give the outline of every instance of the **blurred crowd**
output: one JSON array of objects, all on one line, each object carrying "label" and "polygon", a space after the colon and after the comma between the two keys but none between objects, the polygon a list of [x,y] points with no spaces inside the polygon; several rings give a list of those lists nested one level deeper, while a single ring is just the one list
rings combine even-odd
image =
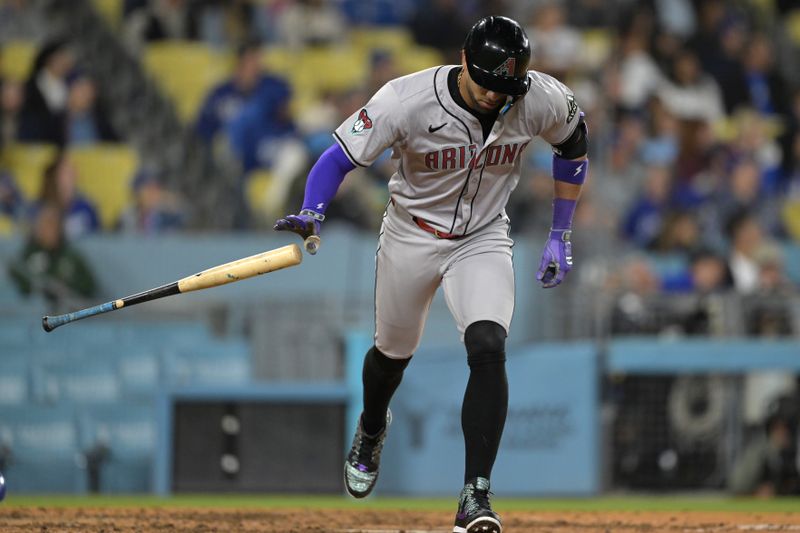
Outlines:
[{"label": "blurred crowd", "polygon": [[[338,47],[359,27],[405,28],[416,44],[436,51],[444,63],[460,63],[460,48],[470,25],[482,15],[503,13],[523,22],[532,41],[534,69],[550,73],[572,87],[589,123],[592,172],[576,216],[577,283],[614,289],[639,299],[655,294],[705,294],[733,290],[746,294],[783,294],[796,288],[785,268],[784,245],[800,243],[800,37],[800,8],[792,0],[560,0],[427,0],[123,0],[119,40],[136,57],[151,43],[166,39],[203,43],[214,50],[235,51],[230,78],[212,87],[188,127],[217,154],[222,146],[240,165],[243,192],[254,174],[267,171],[271,180],[242,229],[267,228],[271,219],[299,206],[306,171],[332,142],[331,131],[385,82],[403,73],[392,50],[373,49],[361,84],[341,91],[323,91],[314,101],[295,106],[296,89],[288,79],[265,68],[264,51],[273,47],[294,50]],[[77,61],[68,38],[43,38],[27,81],[0,80],[0,146],[23,142],[47,142],[66,148],[100,142],[126,142],[127,132],[115,128],[90,67]],[[165,189],[159,171],[143,166],[131,182],[132,205],[114,226],[120,231],[156,234],[187,227],[184,207],[192,202]],[[393,164],[388,154],[372,167],[351,173],[329,213],[330,220],[373,231],[379,223]],[[516,235],[539,234],[549,225],[551,194],[550,147],[533,143],[527,152],[526,173],[508,207]],[[11,168],[0,168],[0,217],[32,221],[46,200],[46,174],[34,205],[24,205]],[[11,0],[1,6],[0,62],[3,42],[37,35],[26,0]],[[88,200],[76,195],[71,201],[58,203],[68,238],[101,230]],[[621,329],[643,327],[627,316],[628,304],[616,309]],[[68,165],[68,156],[59,153],[60,164]]]}]

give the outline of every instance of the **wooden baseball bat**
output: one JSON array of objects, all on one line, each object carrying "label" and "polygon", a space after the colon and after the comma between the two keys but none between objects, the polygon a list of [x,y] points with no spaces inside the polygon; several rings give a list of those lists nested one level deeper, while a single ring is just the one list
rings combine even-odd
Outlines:
[{"label": "wooden baseball bat", "polygon": [[70,313],[53,316],[43,316],[42,321],[43,329],[48,332],[62,325],[85,318],[145,302],[177,294],[219,286],[300,264],[302,260],[302,253],[297,243],[286,246],[213,267],[174,282],[106,303]]}]

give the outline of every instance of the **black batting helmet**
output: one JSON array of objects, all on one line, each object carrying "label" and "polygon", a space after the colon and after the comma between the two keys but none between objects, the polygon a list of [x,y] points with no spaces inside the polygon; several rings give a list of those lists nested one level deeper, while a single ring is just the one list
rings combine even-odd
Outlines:
[{"label": "black batting helmet", "polygon": [[517,96],[525,94],[529,87],[527,72],[531,54],[529,40],[521,26],[514,20],[501,16],[489,16],[480,20],[472,27],[465,40],[464,49],[468,71],[472,79],[482,87],[499,93]]}]

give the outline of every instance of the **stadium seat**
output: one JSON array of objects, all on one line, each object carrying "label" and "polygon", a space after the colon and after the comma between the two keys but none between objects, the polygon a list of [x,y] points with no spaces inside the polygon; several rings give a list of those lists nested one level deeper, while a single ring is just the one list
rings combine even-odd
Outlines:
[{"label": "stadium seat", "polygon": [[148,400],[154,397],[158,389],[160,380],[160,357],[158,349],[138,344],[129,346],[118,346],[114,347],[117,374],[122,390],[122,395],[125,399],[136,400]]},{"label": "stadium seat", "polygon": [[[783,250],[783,257],[785,270],[789,279],[796,284],[800,285],[800,244],[791,243],[785,246]],[[798,213],[797,218],[800,219],[800,203],[799,201],[796,207]],[[800,220],[796,221],[800,226]]]},{"label": "stadium seat", "polygon": [[599,69],[607,62],[611,54],[614,41],[614,36],[607,28],[587,30],[581,34],[582,41],[581,54],[580,62],[584,68]]},{"label": "stadium seat", "polygon": [[309,48],[300,52],[275,46],[264,49],[263,64],[267,70],[287,79],[293,89],[291,108],[293,115],[306,108],[325,91],[343,91],[357,87],[363,82],[367,74],[367,53],[354,47],[337,47]]},{"label": "stadium seat", "polygon": [[800,8],[792,10],[786,20],[787,33],[792,41],[796,46],[800,47]]},{"label": "stadium seat", "polygon": [[73,412],[70,408],[62,406],[48,407],[22,405],[11,407],[0,407],[0,447],[10,451],[10,459],[6,465],[4,472],[8,488],[14,493],[37,492],[55,493],[70,492],[85,492],[87,484],[82,459],[78,445],[78,436]]},{"label": "stadium seat", "polygon": [[432,47],[418,46],[412,46],[403,53],[396,55],[394,59],[397,65],[400,74],[407,74],[443,64],[444,59],[440,51]]},{"label": "stadium seat", "polygon": [[17,230],[15,221],[9,217],[4,215],[0,214],[0,237],[7,237],[13,235]]},{"label": "stadium seat", "polygon": [[164,362],[164,370],[167,383],[174,386],[199,385],[222,385],[243,384],[251,380],[251,350],[249,344],[243,340],[228,340],[222,341],[208,342],[178,349],[169,350],[165,355]]},{"label": "stadium seat", "polygon": [[42,361],[33,364],[32,375],[33,391],[41,403],[76,404],[95,404],[119,401],[122,393],[113,356],[100,351],[94,353],[71,353],[55,354]]},{"label": "stadium seat", "polygon": [[0,55],[2,58],[0,61],[0,73],[4,77],[21,82],[24,82],[28,76],[32,67],[37,50],[36,44],[30,41],[11,41],[0,46]]},{"label": "stadium seat", "polygon": [[10,169],[22,195],[28,202],[38,197],[44,171],[55,155],[57,150],[55,146],[47,144],[13,144],[3,148],[0,158],[1,165]]},{"label": "stadium seat", "polygon": [[32,331],[32,336],[40,347],[61,351],[68,345],[71,353],[75,352],[80,353],[97,350],[99,346],[104,350],[114,345],[118,336],[116,329],[109,322],[101,320],[85,321],[59,329],[57,333],[46,335],[37,324],[30,324]]},{"label": "stadium seat", "polygon": [[146,67],[175,104],[178,116],[187,123],[194,120],[206,95],[213,86],[230,74],[233,59],[228,55],[217,52],[204,44],[179,41],[166,41],[149,44],[144,53],[143,61]]},{"label": "stadium seat", "polygon": [[[6,345],[23,346],[29,345],[33,341],[32,329],[32,325],[30,321],[26,320],[21,316],[15,317],[3,317],[0,320],[0,346]],[[1,347],[0,349],[0,356],[4,354]]]},{"label": "stadium seat", "polygon": [[316,48],[312,47],[303,51],[299,58],[300,68],[293,70],[290,76],[294,84],[313,87],[319,92],[348,90],[359,86],[367,77],[367,56],[352,47],[334,47]]},{"label": "stadium seat", "polygon": [[270,172],[263,170],[257,170],[250,173],[247,178],[246,187],[246,200],[249,210],[257,219],[266,215],[265,211],[266,199],[272,186],[273,176]]},{"label": "stadium seat", "polygon": [[156,439],[156,426],[154,413],[152,407],[125,403],[116,403],[80,409],[77,417],[78,421],[80,448],[85,452],[105,447],[109,453],[101,463],[99,479],[99,491],[105,493],[123,493],[146,492],[151,491],[151,465]]},{"label": "stadium seat", "polygon": [[102,226],[106,229],[112,229],[131,199],[131,181],[138,166],[138,156],[131,148],[123,144],[102,143],[94,145],[70,149],[69,154],[77,168],[79,189],[97,205]]},{"label": "stadium seat", "polygon": [[404,27],[360,27],[352,30],[349,35],[351,44],[362,54],[366,56],[374,50],[385,50],[397,54],[404,54],[414,43],[413,38],[409,30]]},{"label": "stadium seat", "polygon": [[145,346],[149,348],[157,348],[161,349],[173,347],[179,347],[201,343],[212,340],[208,326],[204,322],[198,321],[165,320],[160,322],[144,321],[135,321],[123,322],[116,325],[118,344],[123,346],[128,345]]},{"label": "stadium seat", "polygon": [[5,344],[4,339],[0,338],[0,405],[22,405],[28,403],[29,399],[29,367],[28,363],[24,358],[19,356],[20,347],[16,347],[12,345]]},{"label": "stadium seat", "polygon": [[123,7],[123,0],[92,0],[93,5],[98,12],[106,21],[112,29],[116,30],[120,28],[122,21]]}]

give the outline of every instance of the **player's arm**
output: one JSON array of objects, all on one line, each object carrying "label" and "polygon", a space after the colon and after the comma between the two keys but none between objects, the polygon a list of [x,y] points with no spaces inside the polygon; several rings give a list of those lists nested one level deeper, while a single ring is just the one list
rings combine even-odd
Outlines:
[{"label": "player's arm", "polygon": [[308,175],[305,188],[304,199],[300,212],[296,215],[289,215],[276,221],[273,229],[291,231],[298,234],[305,240],[310,236],[319,234],[320,224],[325,218],[325,211],[336,194],[347,173],[354,169],[355,165],[350,161],[338,143],[334,143],[320,157],[314,165]]},{"label": "player's arm", "polygon": [[304,240],[319,233],[321,223],[325,218],[325,211],[334,197],[346,174],[358,166],[368,167],[389,147],[404,135],[405,116],[400,112],[402,106],[394,89],[388,83],[376,93],[364,107],[357,110],[336,129],[333,135],[336,141],[319,159],[311,170],[307,179],[303,205],[299,214],[286,216],[276,222],[274,229],[291,231],[300,235]]},{"label": "player's arm", "polygon": [[578,123],[573,132],[564,142],[553,146],[553,157],[552,170],[554,182],[554,191],[552,225],[537,274],[537,278],[546,289],[559,285],[572,267],[572,255],[571,238],[572,222],[577,203],[588,171],[588,137],[586,125],[581,113]]}]

